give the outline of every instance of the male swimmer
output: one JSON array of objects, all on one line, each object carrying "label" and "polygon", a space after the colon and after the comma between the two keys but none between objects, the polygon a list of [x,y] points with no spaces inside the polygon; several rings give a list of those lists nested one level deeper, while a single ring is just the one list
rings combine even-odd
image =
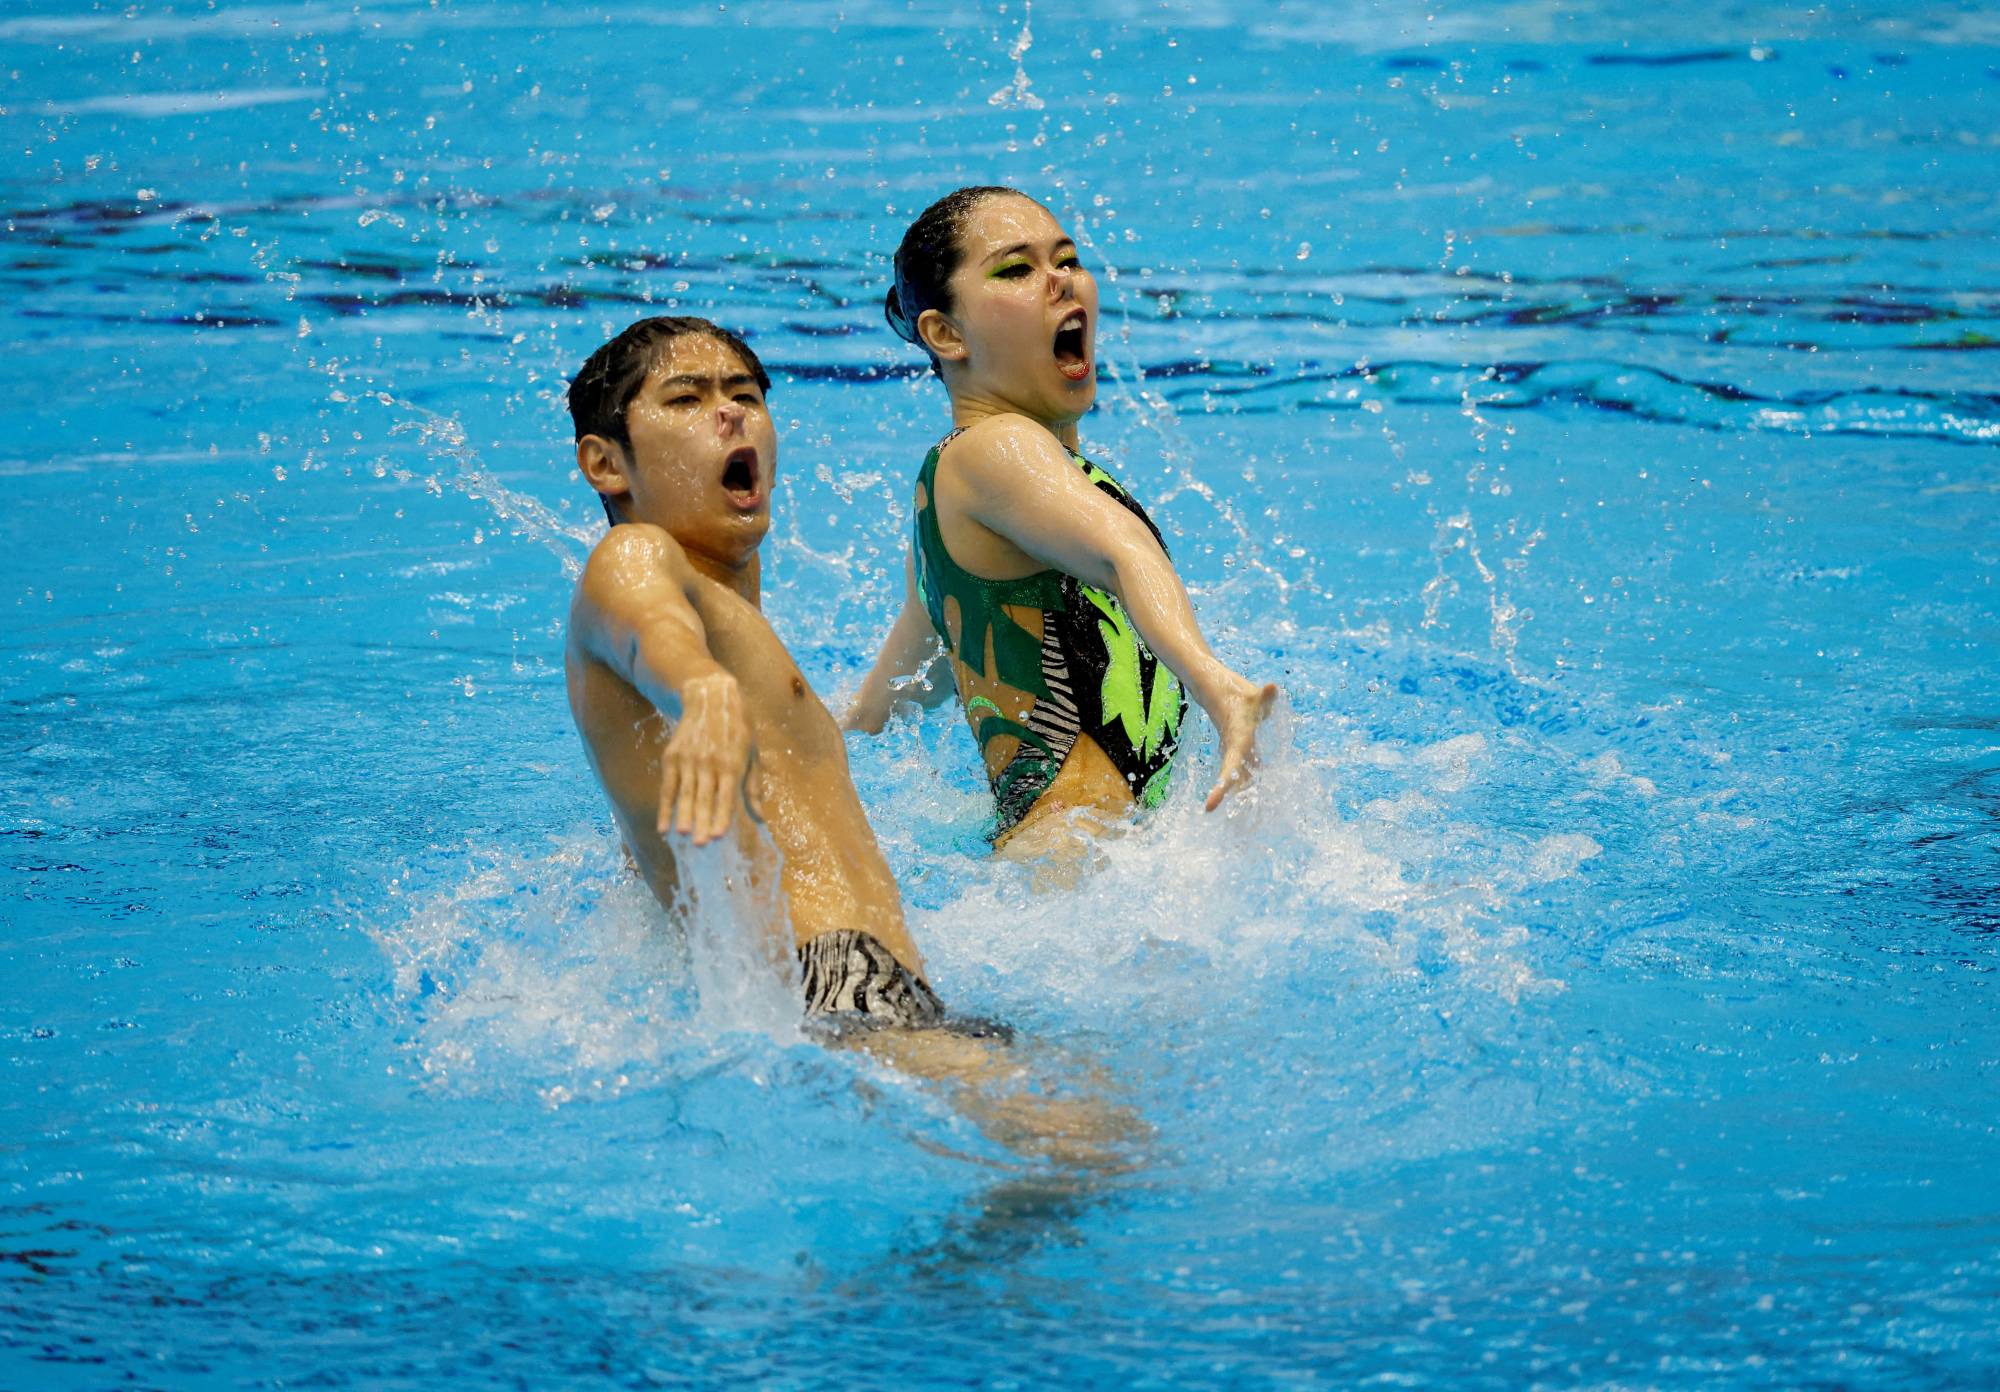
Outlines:
[{"label": "male swimmer", "polygon": [[808,1016],[907,1027],[937,1026],[944,1016],[904,922],[899,891],[859,804],[838,729],[761,612],[759,547],[769,527],[777,439],[765,399],[770,379],[755,353],[737,336],[701,318],[659,317],[636,322],[591,355],[569,387],[579,470],[602,499],[613,527],[590,555],[572,601],[565,660],[570,709],[634,862],[662,903],[671,905],[678,879],[677,848],[735,836],[749,864],[759,864],[759,839],[743,804],[760,816],[777,850],[790,947],[801,963]]},{"label": "male swimmer", "polygon": [[910,1075],[952,1084],[965,1113],[1002,1144],[1074,1167],[1101,1169],[1145,1130],[1135,1118],[1093,1096],[1061,1097],[1016,1058],[1003,1027],[946,1016],[904,923],[898,888],[857,800],[840,732],[761,612],[759,546],[769,527],[777,439],[765,402],[770,380],[756,355],[739,337],[701,318],[663,317],[638,321],[592,354],[569,387],[579,469],[601,498],[613,525],[587,562],[573,599],[565,657],[570,708],[632,858],[662,904],[673,907],[680,854],[733,836],[757,876],[771,873],[758,818],[778,855],[785,923],[772,926],[801,963],[805,1016]]},{"label": "male swimmer", "polygon": [[954,429],[929,451],[918,473],[905,603],[842,723],[870,734],[881,730],[899,693],[932,705],[955,687],[983,758],[995,802],[993,845],[1008,856],[1076,858],[1089,833],[1164,799],[1189,692],[1214,721],[1221,739],[1221,766],[1205,803],[1211,811],[1248,775],[1257,729],[1272,707],[1278,688],[1249,681],[1212,655],[1158,531],[1134,497],[1080,452],[1077,423],[1096,399],[1097,286],[1058,220],[1035,200],[1009,188],[971,186],[937,201],[909,227],[897,252],[885,312],[894,332],[923,349],[948,393]]}]

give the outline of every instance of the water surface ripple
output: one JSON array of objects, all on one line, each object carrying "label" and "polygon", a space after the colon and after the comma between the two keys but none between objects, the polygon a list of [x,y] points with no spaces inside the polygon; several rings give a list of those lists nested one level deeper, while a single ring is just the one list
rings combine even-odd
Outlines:
[{"label": "water surface ripple", "polygon": [[[94,6],[66,1],[1,18],[0,181],[5,630],[0,635],[0,1386],[852,1386],[1117,1386],[1963,1386],[1995,1379],[2000,943],[2000,605],[2000,209],[1993,192],[2000,29],[1982,4],[1655,7],[996,4]],[[559,660],[569,580],[602,524],[570,467],[563,381],[600,338],[642,313],[705,312],[744,330],[773,369],[782,447],[766,607],[819,690],[851,690],[900,590],[911,473],[944,422],[939,390],[879,321],[890,248],[918,207],[963,181],[1018,183],[1062,214],[1102,282],[1102,392],[1084,438],[1150,505],[1225,657],[1289,693],[1257,790],[1214,818],[1191,797],[1214,755],[1198,721],[1188,787],[1060,896],[980,854],[978,771],[948,711],[849,749],[941,991],[1014,1024],[1050,1086],[1113,1097],[1149,1129],[1119,1174],[1023,1163],[926,1090],[808,1042],[735,974],[725,910],[677,934],[632,884],[568,722]]]}]

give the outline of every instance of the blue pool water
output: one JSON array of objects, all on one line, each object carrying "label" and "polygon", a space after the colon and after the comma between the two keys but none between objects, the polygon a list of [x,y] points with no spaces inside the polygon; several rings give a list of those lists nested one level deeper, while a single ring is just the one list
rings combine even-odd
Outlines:
[{"label": "blue pool water", "polygon": [[[2000,1376],[2000,857],[2000,378],[2000,24],[1979,4],[1182,6],[885,3],[574,7],[369,0],[361,5],[26,4],[0,17],[3,706],[0,710],[0,1386],[1944,1387]],[[1016,1024],[1038,1068],[1115,1096],[1151,1129],[1120,1175],[1024,1164],[926,1090],[801,1040],[769,998],[731,978],[726,912],[676,937],[631,884],[567,718],[559,662],[569,578],[601,523],[569,464],[563,379],[602,337],[644,312],[707,312],[745,330],[774,371],[782,444],[767,609],[829,699],[853,688],[898,589],[911,472],[944,421],[941,394],[879,323],[887,252],[918,207],[962,181],[1036,191],[1077,231],[1103,285],[1105,388],[1084,437],[1150,504],[1225,658],[1289,693],[1256,793],[1211,818],[1183,791],[1074,892],[1049,896],[977,852],[982,800],[968,743],[948,710],[851,747],[856,776],[946,997]]]}]

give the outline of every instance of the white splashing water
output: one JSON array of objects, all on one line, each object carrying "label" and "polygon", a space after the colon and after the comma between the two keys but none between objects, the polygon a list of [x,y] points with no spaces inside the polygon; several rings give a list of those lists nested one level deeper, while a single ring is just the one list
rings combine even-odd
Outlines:
[{"label": "white splashing water", "polygon": [[1016,65],[1011,81],[989,95],[989,104],[993,106],[1040,110],[1044,104],[1032,91],[1025,64],[1026,57],[1032,46],[1033,40],[1031,27],[1032,3],[1024,3],[1022,26],[1009,52],[1010,60]]},{"label": "white splashing water", "polygon": [[691,969],[699,1002],[698,1029],[709,1036],[736,1031],[755,1031],[780,1042],[799,1038],[800,996],[797,964],[791,953],[789,919],[777,879],[778,853],[760,829],[756,873],[732,837],[678,855],[683,902],[676,914],[685,923]]},{"label": "white splashing water", "polygon": [[770,948],[774,895],[753,889],[742,854],[723,842],[683,857],[683,902],[665,911],[628,864],[615,835],[578,831],[544,854],[474,853],[472,869],[457,883],[417,896],[396,895],[406,912],[367,928],[391,964],[396,996],[419,1022],[409,1045],[414,1073],[451,1092],[508,1091],[526,1081],[552,1106],[583,1096],[607,1097],[687,1070],[758,1035],[782,1047],[801,1038],[795,968]]},{"label": "white splashing water", "polygon": [[[1588,838],[1487,847],[1472,866],[1446,804],[1480,779],[1490,756],[1484,736],[1467,735],[1425,747],[1378,743],[1350,730],[1336,755],[1317,757],[1298,746],[1293,718],[1282,708],[1260,734],[1265,761],[1252,782],[1211,815],[1201,805],[1216,765],[1213,735],[1204,722],[1184,756],[1173,797],[1126,834],[1099,843],[1095,866],[1076,883],[1046,893],[1031,869],[996,859],[973,869],[970,883],[941,908],[913,913],[912,927],[948,997],[957,982],[997,983],[1007,999],[979,1002],[982,1009],[1061,1001],[1101,1021],[1159,1012],[1188,1021],[1214,1009],[1218,981],[1245,982],[1288,969],[1283,960],[1303,948],[1332,955],[1361,981],[1410,977],[1422,960],[1450,960],[1461,987],[1508,1004],[1562,985],[1535,968],[1526,929],[1509,918],[1509,905],[1522,887],[1565,877],[1596,852]],[[1336,805],[1341,766],[1406,767],[1410,791],[1344,819]],[[907,816],[924,816],[920,786],[894,794]],[[1446,877],[1431,872],[1439,861],[1458,867]]]},{"label": "white splashing water", "polygon": [[393,435],[413,434],[431,458],[448,467],[435,474],[419,475],[380,461],[377,472],[400,481],[434,488],[449,487],[485,505],[517,536],[542,546],[558,557],[566,577],[574,581],[581,573],[584,559],[602,534],[602,528],[569,523],[541,501],[507,487],[488,471],[468,443],[464,427],[456,416],[443,416],[384,392],[375,399],[406,414],[390,428]]}]

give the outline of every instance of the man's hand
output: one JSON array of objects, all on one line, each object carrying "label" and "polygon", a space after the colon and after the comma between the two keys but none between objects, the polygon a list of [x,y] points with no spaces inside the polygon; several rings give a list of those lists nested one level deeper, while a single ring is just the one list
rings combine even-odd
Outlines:
[{"label": "man's hand", "polygon": [[682,714],[663,752],[657,830],[660,835],[678,834],[692,837],[697,847],[715,840],[731,827],[740,791],[753,817],[762,819],[756,776],[754,741],[740,688],[733,676],[718,672],[686,682],[681,691]]},{"label": "man's hand", "polygon": [[1204,707],[1217,727],[1222,753],[1221,769],[1217,781],[1207,796],[1204,810],[1212,812],[1218,807],[1226,794],[1247,781],[1258,760],[1254,740],[1256,730],[1269,715],[1278,693],[1277,685],[1270,683],[1259,686],[1232,674],[1232,680],[1223,694]]}]

